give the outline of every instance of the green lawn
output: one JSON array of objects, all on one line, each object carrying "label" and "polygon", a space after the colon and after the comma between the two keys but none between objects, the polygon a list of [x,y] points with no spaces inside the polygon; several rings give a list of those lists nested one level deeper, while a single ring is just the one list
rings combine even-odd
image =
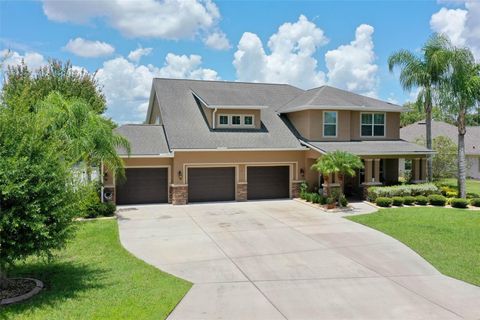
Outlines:
[{"label": "green lawn", "polygon": [[75,239],[63,250],[58,253],[58,258],[48,265],[33,259],[15,269],[10,275],[31,276],[42,280],[46,286],[46,290],[34,298],[24,303],[10,306],[0,310],[0,314],[8,319],[115,319],[164,319],[168,315],[189,289],[192,284],[164,273],[134,257],[121,247],[118,237],[117,223],[114,219],[88,222],[78,222],[79,226]]},{"label": "green lawn", "polygon": [[[469,192],[473,193],[480,194],[480,180],[468,179],[467,178],[466,184],[467,192]],[[448,185],[454,187],[452,188],[456,188],[457,184],[457,180],[453,178],[448,178],[450,179],[442,179],[440,182]]]},{"label": "green lawn", "polygon": [[354,216],[347,218],[353,221],[366,225],[383,232],[403,242],[422,256],[444,274],[480,286],[480,211],[444,208],[424,208],[414,207],[412,208],[403,208],[383,209],[371,214]]}]

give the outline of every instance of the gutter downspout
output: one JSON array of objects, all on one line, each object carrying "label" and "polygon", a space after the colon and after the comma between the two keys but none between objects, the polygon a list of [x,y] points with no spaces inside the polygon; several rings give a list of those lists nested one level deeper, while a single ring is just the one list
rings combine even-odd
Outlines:
[{"label": "gutter downspout", "polygon": [[214,130],[216,127],[216,116],[217,108],[215,108],[213,112],[212,126]]}]

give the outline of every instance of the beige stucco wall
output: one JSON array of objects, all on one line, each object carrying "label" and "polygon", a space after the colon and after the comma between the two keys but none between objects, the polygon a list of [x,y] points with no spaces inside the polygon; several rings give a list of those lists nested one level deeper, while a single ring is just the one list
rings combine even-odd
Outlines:
[{"label": "beige stucco wall", "polygon": [[360,137],[360,116],[361,112],[357,111],[351,111],[351,119],[350,123],[351,125],[351,136],[352,140],[370,140],[393,139],[399,139],[400,129],[400,113],[396,112],[386,112],[386,128],[385,137]]},{"label": "beige stucco wall", "polygon": [[[173,177],[172,184],[186,184],[188,179],[186,171],[188,167],[206,167],[210,166],[215,167],[228,166],[232,166],[236,167],[237,173],[237,178],[238,182],[245,182],[246,174],[246,167],[249,165],[290,165],[292,168],[292,181],[301,180],[300,169],[305,169],[305,151],[298,151],[207,151],[195,152],[175,151],[175,157],[173,161],[172,173]],[[179,170],[182,174],[182,179],[179,178]]]}]

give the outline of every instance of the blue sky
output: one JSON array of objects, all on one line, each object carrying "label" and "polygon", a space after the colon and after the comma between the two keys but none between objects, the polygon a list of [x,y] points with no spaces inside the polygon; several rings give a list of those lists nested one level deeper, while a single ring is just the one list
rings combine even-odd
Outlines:
[{"label": "blue sky", "polygon": [[48,58],[69,59],[76,67],[85,68],[91,72],[97,71],[108,100],[108,116],[119,122],[137,122],[143,119],[153,76],[291,83],[306,89],[324,84],[328,84],[398,103],[411,99],[411,94],[403,92],[398,83],[397,76],[388,72],[386,61],[392,52],[399,49],[418,50],[433,31],[447,33],[455,44],[471,46],[478,58],[480,43],[480,4],[476,1],[437,2],[433,1],[222,1],[197,0],[94,1],[0,1],[0,50],[11,49],[7,64],[13,64],[24,58],[33,68],[43,64]]}]

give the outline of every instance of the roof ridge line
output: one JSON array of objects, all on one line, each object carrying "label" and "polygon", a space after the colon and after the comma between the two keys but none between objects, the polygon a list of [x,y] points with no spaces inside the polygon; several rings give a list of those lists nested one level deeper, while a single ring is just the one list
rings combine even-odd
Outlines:
[{"label": "roof ridge line", "polygon": [[220,80],[198,79],[176,78],[155,77],[152,79],[165,80],[174,80],[172,81],[178,80],[182,81],[203,82],[209,82],[230,83],[244,84],[263,85],[280,85],[293,87],[301,90],[306,91],[304,90],[291,84],[287,83],[283,83],[263,82],[252,82],[244,81],[224,80]]}]

